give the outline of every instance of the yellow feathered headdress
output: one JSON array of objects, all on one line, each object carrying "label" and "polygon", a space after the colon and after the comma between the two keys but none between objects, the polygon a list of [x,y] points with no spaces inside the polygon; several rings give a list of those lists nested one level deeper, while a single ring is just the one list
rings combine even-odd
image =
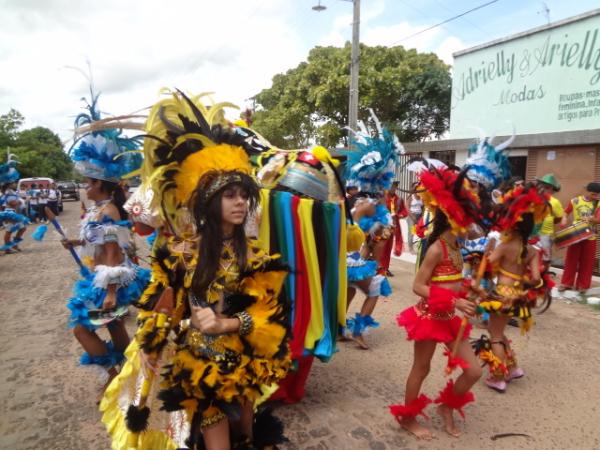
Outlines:
[{"label": "yellow feathered headdress", "polygon": [[249,179],[253,172],[248,154],[252,149],[245,144],[244,137],[236,133],[228,124],[224,117],[223,108],[236,106],[229,103],[220,103],[206,107],[200,100],[205,94],[192,97],[188,97],[180,91],[175,91],[152,107],[146,125],[147,136],[144,145],[144,163],[142,170],[143,187],[151,189],[154,193],[154,206],[160,210],[162,216],[177,235],[181,230],[181,219],[187,214],[189,219],[188,209],[192,195],[205,175],[211,174],[202,185],[202,195],[206,199],[230,183]]}]

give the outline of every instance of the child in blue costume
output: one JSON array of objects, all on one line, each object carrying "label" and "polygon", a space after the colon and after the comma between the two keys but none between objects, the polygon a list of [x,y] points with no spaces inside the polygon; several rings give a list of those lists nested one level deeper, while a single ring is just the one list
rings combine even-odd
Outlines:
[{"label": "child in blue costume", "polygon": [[0,164],[0,185],[2,188],[2,195],[0,195],[0,224],[5,230],[3,243],[0,247],[0,251],[6,254],[10,254],[20,251],[18,246],[26,230],[26,226],[29,222],[28,218],[19,213],[20,199],[16,191],[16,183],[21,176],[15,167],[18,162],[14,159],[14,155],[9,154],[7,163]]},{"label": "child in blue costume", "polygon": [[0,214],[0,222],[5,230],[3,243],[0,247],[0,251],[4,251],[4,254],[9,254],[21,251],[19,245],[23,240],[23,236],[29,223],[30,223],[28,218],[17,212],[20,201],[18,195],[9,190],[0,199],[0,206],[4,207]]},{"label": "child in blue costume", "polygon": [[369,328],[379,328],[379,323],[375,321],[371,315],[380,296],[388,297],[393,292],[386,277],[378,272],[378,261],[373,259],[374,253],[373,246],[378,244],[378,238],[389,229],[390,225],[388,221],[389,211],[386,215],[387,209],[382,205],[375,205],[372,199],[362,198],[357,200],[352,211],[353,218],[358,224],[357,237],[350,237],[355,233],[349,231],[347,262],[348,284],[348,306],[359,288],[366,296],[360,311],[354,317],[347,320],[347,327],[360,348],[365,350],[369,348],[364,339],[363,333]]},{"label": "child in blue costume", "polygon": [[371,317],[379,296],[390,296],[392,291],[385,274],[386,270],[380,270],[381,261],[388,239],[393,239],[392,230],[393,224],[391,214],[383,201],[384,192],[390,189],[400,153],[404,150],[397,138],[381,125],[374,113],[370,110],[374,129],[370,130],[361,121],[360,132],[355,133],[353,143],[354,149],[348,153],[346,176],[348,184],[359,188],[360,192],[355,196],[356,200],[352,211],[353,219],[363,233],[363,242],[358,241],[349,244],[347,259],[349,289],[348,290],[348,306],[352,300],[358,288],[367,295],[360,312],[347,321],[347,327],[360,348],[369,349],[362,334],[369,328],[376,328],[380,325]]},{"label": "child in blue costume", "polygon": [[[127,255],[131,237],[129,230],[130,223],[124,210],[125,194],[118,181],[141,166],[142,158],[139,153],[128,152],[138,147],[139,141],[120,136],[120,130],[95,128],[100,116],[96,109],[97,98],[92,94],[92,104],[88,106],[89,114],[80,114],[75,121],[76,129],[86,126],[86,131],[94,130],[78,138],[71,150],[71,157],[75,163],[76,170],[86,177],[86,196],[94,203],[86,212],[82,221],[79,239],[66,239],[62,241],[64,248],[78,247],[80,257],[86,269],[82,269],[82,278],[75,283],[73,294],[67,305],[71,311],[70,324],[77,339],[85,351],[80,360],[81,364],[97,364],[107,369],[109,376],[105,388],[118,373],[117,366],[123,359],[123,352],[130,341],[122,319],[127,310],[127,306],[139,298],[150,278],[150,271],[139,267],[132,263]],[[103,342],[95,330],[101,326],[106,326],[111,336],[111,342]]]}]

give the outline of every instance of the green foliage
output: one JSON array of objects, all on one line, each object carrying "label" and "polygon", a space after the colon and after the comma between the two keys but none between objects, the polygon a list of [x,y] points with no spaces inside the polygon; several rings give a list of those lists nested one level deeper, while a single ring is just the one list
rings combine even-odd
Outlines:
[{"label": "green foliage", "polygon": [[19,128],[20,128],[24,121],[24,117],[16,110],[11,108],[8,113],[0,116],[0,147],[4,147],[10,145],[15,138]]},{"label": "green foliage", "polygon": [[[315,47],[309,52],[308,60],[282,74],[273,77],[271,88],[262,91],[254,97],[257,111],[254,117],[253,127],[276,145],[287,148],[305,146],[312,140],[331,148],[345,139],[348,114],[351,46],[348,42],[343,48],[331,47]],[[451,80],[448,67],[433,53],[418,53],[415,49],[407,50],[402,47],[369,47],[361,44],[359,88],[359,119],[368,120],[368,108],[372,108],[379,119],[398,135],[401,141],[417,141],[432,137],[440,137],[449,127]]]},{"label": "green foliage", "polygon": [[73,166],[71,160],[65,152],[59,137],[48,128],[40,127],[19,131],[25,118],[17,111],[12,108],[8,114],[0,116],[0,150],[3,158],[7,151],[15,155],[20,163],[17,168],[22,178],[35,177],[48,177],[58,180],[73,179]]}]

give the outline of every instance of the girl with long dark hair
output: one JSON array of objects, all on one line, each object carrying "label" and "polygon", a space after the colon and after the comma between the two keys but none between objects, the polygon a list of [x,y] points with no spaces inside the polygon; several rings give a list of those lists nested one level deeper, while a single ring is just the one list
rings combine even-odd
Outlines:
[{"label": "girl with long dark hair", "polygon": [[446,168],[426,170],[420,173],[418,190],[426,206],[434,213],[433,228],[427,240],[427,250],[415,277],[413,288],[414,293],[421,297],[419,302],[400,313],[397,319],[398,324],[406,330],[408,339],[414,341],[414,361],[406,383],[405,404],[390,406],[390,411],[402,427],[420,439],[431,439],[431,432],[417,421],[417,415],[424,415],[424,408],[433,401],[420,392],[423,382],[429,373],[431,361],[438,343],[445,344],[448,353],[456,347],[456,354],[451,356],[455,361],[458,357],[464,372],[455,381],[450,380],[435,400],[446,432],[453,436],[461,435],[454,422],[454,410],[464,416],[463,407],[475,399],[470,389],[483,373],[468,340],[469,328],[461,330],[461,318],[456,315],[456,309],[469,318],[475,313],[475,303],[467,298],[463,286],[462,259],[456,238],[465,236],[467,227],[478,219],[479,202],[476,191],[462,173]]},{"label": "girl with long dark hair", "polygon": [[[153,206],[161,213],[162,225],[153,248],[153,279],[137,304],[140,308],[136,338],[127,351],[128,360],[120,376],[113,382],[101,404],[103,420],[112,436],[114,447],[135,442],[138,448],[186,448],[197,449],[261,448],[281,442],[282,426],[276,419],[262,413],[255,418],[254,411],[266,388],[284,378],[291,363],[288,346],[289,322],[286,303],[280,295],[287,271],[277,255],[272,256],[263,251],[257,241],[247,238],[244,228],[248,215],[257,205],[259,192],[242,137],[222,125],[219,106],[207,109],[196,99],[191,99],[178,92],[154,106],[146,126],[150,136],[144,144],[145,165],[142,188],[153,189]],[[162,308],[171,291],[174,297],[168,314]],[[143,401],[129,387],[140,382]],[[151,381],[160,375],[160,383]]]},{"label": "girl with long dark hair", "polygon": [[495,222],[498,230],[502,232],[501,243],[493,250],[488,259],[490,265],[495,268],[497,282],[491,297],[479,305],[489,313],[488,329],[490,336],[489,349],[478,354],[489,366],[490,375],[485,381],[487,386],[499,392],[505,392],[508,382],[524,376],[524,371],[518,366],[514,352],[505,333],[506,326],[511,317],[521,318],[523,331],[527,331],[532,327],[531,303],[527,295],[527,288],[537,286],[541,283],[538,250],[527,243],[537,223],[541,223],[546,209],[546,200],[532,184],[519,186],[505,194],[495,214]]}]

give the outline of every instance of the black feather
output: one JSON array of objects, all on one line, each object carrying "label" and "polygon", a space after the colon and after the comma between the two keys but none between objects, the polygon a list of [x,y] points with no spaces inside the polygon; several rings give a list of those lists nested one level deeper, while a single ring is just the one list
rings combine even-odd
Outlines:
[{"label": "black feather", "polygon": [[225,299],[225,305],[222,312],[224,315],[231,316],[235,314],[245,310],[251,305],[256,302],[256,298],[252,296],[240,293],[236,293],[229,296]]},{"label": "black feather", "polygon": [[263,265],[256,269],[252,270],[248,270],[244,272],[240,275],[240,279],[250,276],[257,272],[282,271],[288,272],[292,272],[288,264],[282,261],[280,257],[276,259],[271,259]]},{"label": "black feather", "polygon": [[182,388],[177,386],[175,386],[168,389],[162,390],[158,393],[157,397],[163,402],[161,409],[169,412],[176,411],[183,409],[181,402],[190,398],[185,393]]},{"label": "black feather", "polygon": [[184,129],[186,133],[195,133],[204,134],[202,129],[200,125],[187,117],[181,114],[178,115],[182,123]]},{"label": "black feather", "polygon": [[161,120],[164,124],[167,129],[168,130],[178,135],[182,134],[185,131],[172,122],[168,120],[165,114],[165,109],[162,105],[159,109],[159,110],[158,114]]},{"label": "black feather", "polygon": [[138,433],[142,432],[146,430],[148,426],[148,420],[150,413],[150,409],[146,406],[139,408],[132,404],[129,407],[127,411],[125,420],[128,430],[134,433]]},{"label": "black feather", "polygon": [[482,334],[480,338],[475,340],[471,340],[471,346],[473,350],[476,355],[479,355],[480,352],[484,350],[491,350],[491,342],[487,336]]},{"label": "black feather", "polygon": [[202,113],[196,106],[183,92],[178,89],[176,89],[179,93],[189,105],[197,120],[201,130],[204,135],[212,139],[211,129],[210,126],[204,117]]},{"label": "black feather", "polygon": [[163,145],[170,145],[169,142],[157,136],[149,134],[143,134],[138,136],[141,138],[146,139],[150,139],[155,140],[162,144]]},{"label": "black feather", "polygon": [[284,426],[281,420],[275,416],[274,416],[271,408],[264,408],[258,412],[255,416],[253,427],[254,448],[261,449],[268,446],[273,446],[287,442],[289,441],[284,435]]}]

